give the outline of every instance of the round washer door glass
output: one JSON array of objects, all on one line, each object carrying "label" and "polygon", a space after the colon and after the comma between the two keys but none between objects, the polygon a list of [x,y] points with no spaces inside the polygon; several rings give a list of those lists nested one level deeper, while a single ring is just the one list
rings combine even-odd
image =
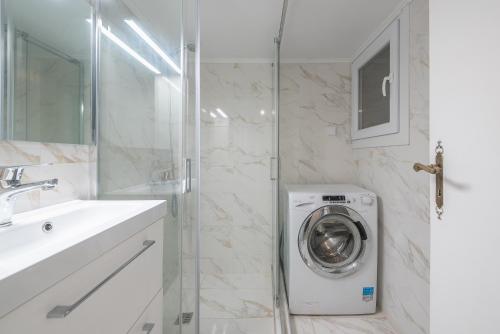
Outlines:
[{"label": "round washer door glass", "polygon": [[365,222],[361,216],[355,211],[347,207],[336,205],[321,207],[308,216],[302,225],[299,234],[299,250],[304,261],[311,270],[323,276],[330,277],[341,277],[349,275],[357,271],[362,263],[368,241],[368,230]]}]

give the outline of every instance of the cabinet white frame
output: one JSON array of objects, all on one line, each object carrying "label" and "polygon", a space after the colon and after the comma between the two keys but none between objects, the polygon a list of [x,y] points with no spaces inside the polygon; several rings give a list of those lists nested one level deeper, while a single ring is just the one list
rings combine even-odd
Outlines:
[{"label": "cabinet white frame", "polygon": [[[400,145],[409,145],[409,6],[405,6],[397,17],[380,31],[378,35],[370,41],[364,49],[359,52],[352,63],[352,121],[351,134],[353,147],[357,148]],[[390,71],[393,77],[390,87],[390,122],[363,129],[358,129],[359,118],[359,69],[390,43],[391,47],[390,52]]]}]

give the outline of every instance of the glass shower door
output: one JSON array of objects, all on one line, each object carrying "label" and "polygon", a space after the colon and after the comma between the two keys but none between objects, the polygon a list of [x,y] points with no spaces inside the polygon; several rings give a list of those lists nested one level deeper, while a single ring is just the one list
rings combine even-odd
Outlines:
[{"label": "glass shower door", "polygon": [[182,329],[181,302],[183,274],[181,262],[183,229],[190,217],[190,196],[186,196],[186,178],[184,161],[187,132],[183,132],[185,117],[185,100],[183,92],[182,35],[182,0],[110,0],[101,2],[97,12],[98,42],[98,102],[97,106],[98,122],[98,198],[103,199],[126,200],[167,200],[167,214],[164,221],[163,284],[158,297],[163,299],[163,333],[180,334]]},{"label": "glass shower door", "polygon": [[198,20],[198,0],[183,1],[183,99],[183,161],[183,183],[182,212],[183,216],[182,231],[182,250],[181,265],[182,269],[181,310],[182,334],[199,334],[199,206],[200,154],[199,75],[199,43]]},{"label": "glass shower door", "polygon": [[[191,98],[194,98],[194,82],[195,68],[188,68],[185,86],[188,88],[187,93],[189,102],[185,105],[184,124],[184,141],[183,150],[184,154],[183,169],[183,191],[182,212],[183,216],[182,233],[182,319],[182,333],[186,333],[193,334],[198,333],[198,313],[199,309],[198,276],[198,247],[199,243],[198,222],[198,218],[199,196],[198,198],[199,163],[197,158],[198,152],[197,137],[196,105],[191,103]],[[190,46],[187,46],[185,59],[193,65],[194,51],[189,50]]]}]

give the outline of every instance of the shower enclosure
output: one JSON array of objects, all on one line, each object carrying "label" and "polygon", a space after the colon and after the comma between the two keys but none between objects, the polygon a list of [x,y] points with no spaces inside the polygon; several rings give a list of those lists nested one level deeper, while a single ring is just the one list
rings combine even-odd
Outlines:
[{"label": "shower enclosure", "polygon": [[96,95],[97,191],[98,198],[117,200],[167,200],[168,209],[164,224],[164,232],[163,333],[198,333],[197,253],[198,249],[198,144],[198,89],[197,85],[198,59],[197,2],[176,0],[111,0],[97,2],[95,15],[88,20],[96,33],[96,74],[95,79]]},{"label": "shower enclosure", "polygon": [[[278,63],[240,69],[252,73],[255,69],[268,78],[263,99],[249,109],[241,109],[211,75],[212,70],[229,70],[232,65],[213,68],[200,63],[200,49],[198,15],[198,0],[108,0],[97,2],[94,14],[88,20],[95,33],[95,75],[92,83],[95,90],[95,139],[97,146],[97,196],[101,199],[124,200],[167,200],[168,212],[164,222],[164,318],[163,325],[164,333],[233,333],[245,332],[286,333],[286,302],[280,282],[278,211],[278,108]],[[238,175],[242,168],[252,176]],[[229,144],[220,144],[230,138]],[[245,102],[252,103],[250,96]]]}]

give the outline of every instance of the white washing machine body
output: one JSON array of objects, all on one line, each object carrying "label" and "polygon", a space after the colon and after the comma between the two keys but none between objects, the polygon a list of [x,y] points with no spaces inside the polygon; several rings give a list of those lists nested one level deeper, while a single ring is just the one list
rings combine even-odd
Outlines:
[{"label": "white washing machine body", "polygon": [[283,244],[282,254],[290,313],[295,314],[339,315],[344,314],[368,314],[376,312],[377,276],[377,224],[377,199],[374,193],[353,185],[286,185],[283,190],[284,197],[283,208],[284,215]]}]

